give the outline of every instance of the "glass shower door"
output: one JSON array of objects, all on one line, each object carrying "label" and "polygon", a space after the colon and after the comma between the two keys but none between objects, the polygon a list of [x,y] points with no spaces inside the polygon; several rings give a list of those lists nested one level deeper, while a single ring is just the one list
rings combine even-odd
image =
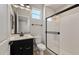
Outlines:
[{"label": "glass shower door", "polygon": [[55,54],[59,54],[60,50],[60,46],[59,33],[60,35],[59,28],[59,21],[58,17],[50,17],[52,18],[48,18],[46,21],[46,29],[47,37],[46,35],[47,39],[46,42],[47,40],[46,44],[47,42],[47,49],[48,49]]}]

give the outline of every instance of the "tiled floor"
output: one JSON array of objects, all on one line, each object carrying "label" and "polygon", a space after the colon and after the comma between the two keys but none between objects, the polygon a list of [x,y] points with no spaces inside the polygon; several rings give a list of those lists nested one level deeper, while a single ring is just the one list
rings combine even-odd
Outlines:
[{"label": "tiled floor", "polygon": [[[44,55],[50,55],[50,54],[46,49],[44,52]],[[40,55],[39,51],[34,51],[33,54],[36,55]]]}]

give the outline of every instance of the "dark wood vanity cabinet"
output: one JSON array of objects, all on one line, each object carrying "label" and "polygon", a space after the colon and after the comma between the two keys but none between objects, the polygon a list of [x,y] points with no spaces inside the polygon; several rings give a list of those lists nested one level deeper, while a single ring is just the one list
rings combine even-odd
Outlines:
[{"label": "dark wood vanity cabinet", "polygon": [[33,55],[33,39],[28,39],[24,40],[12,41],[10,43],[10,54],[13,55]]}]

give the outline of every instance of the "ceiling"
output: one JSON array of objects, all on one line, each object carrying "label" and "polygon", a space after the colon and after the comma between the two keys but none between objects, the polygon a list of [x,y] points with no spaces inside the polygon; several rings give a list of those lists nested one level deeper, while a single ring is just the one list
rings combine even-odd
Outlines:
[{"label": "ceiling", "polygon": [[48,4],[44,5],[50,8],[55,11],[61,10],[63,8],[69,5],[70,4]]}]

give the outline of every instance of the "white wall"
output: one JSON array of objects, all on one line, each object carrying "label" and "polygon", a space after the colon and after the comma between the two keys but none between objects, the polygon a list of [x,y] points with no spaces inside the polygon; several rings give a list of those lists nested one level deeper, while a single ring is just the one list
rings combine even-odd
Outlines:
[{"label": "white wall", "polygon": [[33,8],[41,11],[41,19],[37,20],[38,19],[31,19],[31,24],[37,24],[39,25],[35,25],[33,26],[31,25],[31,34],[35,36],[40,36],[40,40],[43,41],[43,26],[42,26],[38,26],[42,24],[43,25],[43,4],[33,4],[31,5],[32,9],[33,9]]},{"label": "white wall", "polygon": [[6,39],[8,35],[7,36],[8,30],[8,20],[7,22],[8,18],[8,9],[7,5],[0,5],[0,42],[1,42],[5,40],[6,40]]},{"label": "white wall", "polygon": [[8,40],[10,33],[10,22],[9,18],[10,20],[9,16],[9,12],[8,5],[6,4],[0,4],[0,53],[1,55],[8,54],[9,54],[9,45],[8,44],[9,40],[8,42],[9,38]]},{"label": "white wall", "polygon": [[5,38],[7,39],[5,40],[4,41],[0,43],[0,55],[9,55],[10,53],[9,45],[8,42],[9,44],[9,39]]},{"label": "white wall", "polygon": [[45,17],[47,17],[52,15],[56,12],[50,8],[46,6],[45,7]]}]

